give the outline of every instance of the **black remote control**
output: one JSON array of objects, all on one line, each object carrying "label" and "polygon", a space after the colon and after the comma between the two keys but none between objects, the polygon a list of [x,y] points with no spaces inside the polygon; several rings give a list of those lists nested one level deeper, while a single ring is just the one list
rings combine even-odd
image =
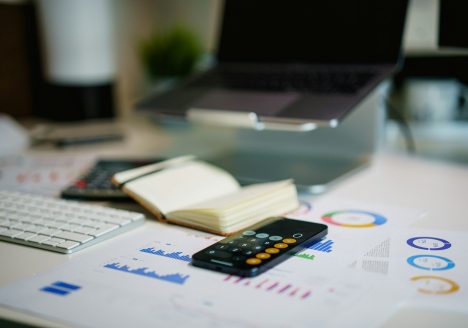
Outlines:
[{"label": "black remote control", "polygon": [[267,219],[244,230],[232,236],[226,238],[198,252],[192,256],[192,265],[226,273],[247,277],[252,277],[266,271],[304,249],[304,245],[308,245],[314,241],[318,241],[327,234],[327,225],[284,218],[285,217],[276,217]]}]

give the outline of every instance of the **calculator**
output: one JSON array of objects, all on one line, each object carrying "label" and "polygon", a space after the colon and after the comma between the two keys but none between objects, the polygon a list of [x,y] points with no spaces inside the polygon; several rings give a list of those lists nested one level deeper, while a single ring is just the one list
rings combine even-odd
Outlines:
[{"label": "calculator", "polygon": [[192,256],[192,265],[199,267],[241,276],[246,277],[252,277],[266,271],[304,249],[305,245],[309,246],[310,244],[323,238],[328,233],[328,227],[322,224],[290,219],[282,217],[274,217],[265,220],[242,231],[232,236],[226,238],[198,252]]},{"label": "calculator", "polygon": [[145,159],[141,160],[129,159],[114,159],[98,160],[94,165],[94,166],[65,189],[61,193],[62,198],[71,199],[94,200],[127,200],[129,199],[127,195],[111,182],[113,175],[119,172],[165,160],[160,158],[155,159]]}]

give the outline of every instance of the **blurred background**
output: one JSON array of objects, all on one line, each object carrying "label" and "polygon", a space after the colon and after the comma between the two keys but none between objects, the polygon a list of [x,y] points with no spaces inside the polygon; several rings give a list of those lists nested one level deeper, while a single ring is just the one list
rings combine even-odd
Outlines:
[{"label": "blurred background", "polygon": [[[216,45],[221,0],[79,0],[40,0],[34,1],[0,0],[0,111],[19,119],[34,117],[54,121],[75,121],[100,118],[123,118],[131,116],[135,102],[154,90],[210,64]],[[406,149],[422,156],[466,164],[468,160],[468,41],[465,24],[468,2],[460,0],[410,0],[403,47],[405,56],[400,73],[395,76],[388,96],[387,107],[388,122],[384,137],[388,148],[398,151]],[[174,53],[182,53],[186,56],[178,62],[165,62]],[[158,63],[164,62],[169,71],[162,70]]]}]

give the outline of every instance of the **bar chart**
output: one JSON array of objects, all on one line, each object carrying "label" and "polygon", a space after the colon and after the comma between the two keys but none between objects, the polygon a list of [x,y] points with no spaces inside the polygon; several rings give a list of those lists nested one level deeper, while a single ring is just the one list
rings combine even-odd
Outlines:
[{"label": "bar chart", "polygon": [[329,239],[324,239],[320,241],[312,243],[306,246],[307,249],[314,250],[322,252],[328,253],[332,252],[332,247],[334,243],[334,241]]},{"label": "bar chart", "polygon": [[117,262],[112,262],[103,266],[106,268],[123,272],[142,276],[154,279],[156,279],[182,285],[186,282],[190,275],[185,275],[180,273],[166,274],[160,274],[155,271],[147,267],[142,267],[132,268],[128,265]]},{"label": "bar chart", "polygon": [[254,279],[228,275],[223,280],[223,281],[232,285],[237,285],[243,287],[254,289],[260,291],[269,293],[273,295],[284,296],[297,299],[295,300],[305,300],[310,297],[312,293],[310,289],[305,288],[293,285],[294,284],[282,282],[275,279],[270,278],[266,278]]},{"label": "bar chart", "polygon": [[140,252],[151,254],[159,256],[165,257],[182,261],[189,262],[191,261],[191,256],[182,254],[183,253],[182,251],[170,252],[165,251],[161,249],[157,249],[153,247],[150,247],[146,248],[140,249]]}]

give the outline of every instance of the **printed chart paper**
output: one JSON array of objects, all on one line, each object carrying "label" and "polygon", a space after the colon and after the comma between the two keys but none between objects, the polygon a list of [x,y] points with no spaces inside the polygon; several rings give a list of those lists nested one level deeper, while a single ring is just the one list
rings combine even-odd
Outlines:
[{"label": "printed chart paper", "polygon": [[[257,327],[261,326],[284,327],[309,327],[316,325],[331,327],[356,326],[369,324],[377,318],[356,316],[362,303],[374,305],[373,316],[380,316],[388,311],[388,304],[394,304],[394,299],[404,299],[407,290],[393,290],[392,299],[384,298],[379,302],[372,301],[387,287],[382,282],[382,276],[349,268],[350,264],[363,255],[362,249],[370,244],[361,239],[372,235],[371,228],[352,228],[329,224],[329,235],[317,244],[309,245],[307,249],[267,272],[255,278],[242,278],[194,267],[189,264],[192,254],[218,241],[221,237],[180,227],[151,222],[138,232],[115,241],[110,240],[96,251],[77,257],[62,267],[0,289],[0,304],[77,326],[94,327],[112,326],[117,327],[143,327],[189,325],[193,327]],[[379,232],[377,239],[388,238],[391,231],[406,225],[419,215],[419,211],[376,207],[331,201],[316,205],[313,211],[300,218],[323,223],[324,214],[343,209],[359,209],[378,213],[388,220],[388,224],[375,225],[386,229]],[[339,222],[349,220],[361,223],[369,218],[348,218],[344,216]],[[344,317],[354,321],[343,324]]]},{"label": "printed chart paper", "polygon": [[372,249],[359,259],[357,268],[370,272],[377,272],[387,277],[388,283],[394,286],[401,285],[412,291],[413,297],[406,302],[411,305],[442,308],[453,310],[468,312],[468,264],[467,260],[468,246],[468,233],[464,232],[441,230],[430,230],[411,228],[397,233]]},{"label": "printed chart paper", "polygon": [[22,155],[10,157],[0,157],[0,189],[15,191],[25,192],[47,196],[57,196],[63,188],[69,184],[82,173],[84,169],[88,168],[94,161],[94,157],[90,156],[76,155],[60,155],[48,153],[33,155]]}]

